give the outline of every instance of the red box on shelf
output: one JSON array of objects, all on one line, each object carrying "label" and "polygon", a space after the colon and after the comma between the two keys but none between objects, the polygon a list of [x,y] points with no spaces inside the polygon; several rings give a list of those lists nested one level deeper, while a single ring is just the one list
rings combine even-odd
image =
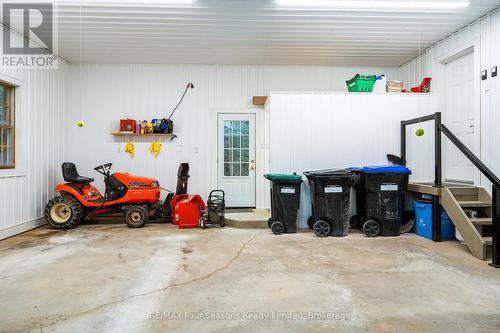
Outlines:
[{"label": "red box on shelf", "polygon": [[135,132],[135,128],[136,120],[127,118],[128,119],[121,119],[120,122],[120,132],[123,133],[133,133]]}]

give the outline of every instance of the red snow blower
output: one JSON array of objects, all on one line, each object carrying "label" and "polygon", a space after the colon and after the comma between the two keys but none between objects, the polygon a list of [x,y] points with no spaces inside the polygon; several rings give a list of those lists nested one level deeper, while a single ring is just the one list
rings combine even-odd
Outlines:
[{"label": "red snow blower", "polygon": [[167,219],[167,221],[179,226],[180,229],[195,228],[199,226],[199,221],[206,211],[206,205],[200,195],[187,195],[187,188],[189,176],[189,163],[181,163],[178,172],[178,178],[176,192],[174,193],[167,190],[169,193],[164,203],[164,215]]}]

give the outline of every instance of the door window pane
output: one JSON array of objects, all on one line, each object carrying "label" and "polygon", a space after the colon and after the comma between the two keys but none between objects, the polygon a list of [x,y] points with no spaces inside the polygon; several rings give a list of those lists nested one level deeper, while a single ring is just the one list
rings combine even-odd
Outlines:
[{"label": "door window pane", "polygon": [[231,176],[241,176],[240,170],[241,172],[240,164],[238,163],[233,163],[233,175]]},{"label": "door window pane", "polygon": [[224,149],[224,162],[231,162],[231,149]]},{"label": "door window pane", "polygon": [[240,162],[240,150],[238,149],[234,149],[233,152],[233,162]]},{"label": "door window pane", "polygon": [[231,148],[231,136],[229,135],[225,135],[224,138],[224,148]]},{"label": "door window pane", "polygon": [[224,121],[224,134],[229,134],[227,135],[231,134],[231,121]]},{"label": "door window pane", "polygon": [[247,148],[248,150],[249,146],[249,136],[241,136],[241,148]]},{"label": "door window pane", "polygon": [[232,134],[236,135],[240,135],[241,133],[241,122],[239,121],[233,121],[232,127],[233,131]]},{"label": "door window pane", "polygon": [[247,149],[242,149],[241,152],[241,161],[244,162],[249,162],[249,150]]},{"label": "door window pane", "polygon": [[232,147],[235,148],[240,148],[241,141],[240,138],[242,137],[238,136],[234,136],[233,134],[232,139]]},{"label": "door window pane", "polygon": [[241,175],[244,176],[249,176],[249,164],[247,163],[242,163],[241,166]]},{"label": "door window pane", "polygon": [[249,135],[249,121],[241,121],[241,134],[244,135]]},{"label": "door window pane", "polygon": [[224,176],[232,176],[232,165],[229,163],[224,163]]}]

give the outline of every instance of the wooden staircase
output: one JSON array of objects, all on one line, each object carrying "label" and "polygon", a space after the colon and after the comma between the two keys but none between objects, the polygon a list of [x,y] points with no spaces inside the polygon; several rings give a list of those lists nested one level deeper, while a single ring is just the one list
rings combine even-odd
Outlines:
[{"label": "wooden staircase", "polygon": [[446,187],[442,189],[442,195],[441,199],[443,207],[454,224],[473,256],[482,260],[485,260],[491,248],[492,242],[492,198],[488,192],[483,188],[477,187]]}]

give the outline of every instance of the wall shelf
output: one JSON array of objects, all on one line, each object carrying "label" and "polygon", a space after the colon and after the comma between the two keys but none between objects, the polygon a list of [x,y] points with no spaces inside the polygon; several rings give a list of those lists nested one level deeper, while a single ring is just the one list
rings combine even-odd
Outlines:
[{"label": "wall shelf", "polygon": [[150,134],[126,133],[115,132],[110,134],[116,137],[154,137],[154,138],[158,137],[163,138],[168,138],[170,141],[178,137],[174,134],[166,134],[162,133]]}]

